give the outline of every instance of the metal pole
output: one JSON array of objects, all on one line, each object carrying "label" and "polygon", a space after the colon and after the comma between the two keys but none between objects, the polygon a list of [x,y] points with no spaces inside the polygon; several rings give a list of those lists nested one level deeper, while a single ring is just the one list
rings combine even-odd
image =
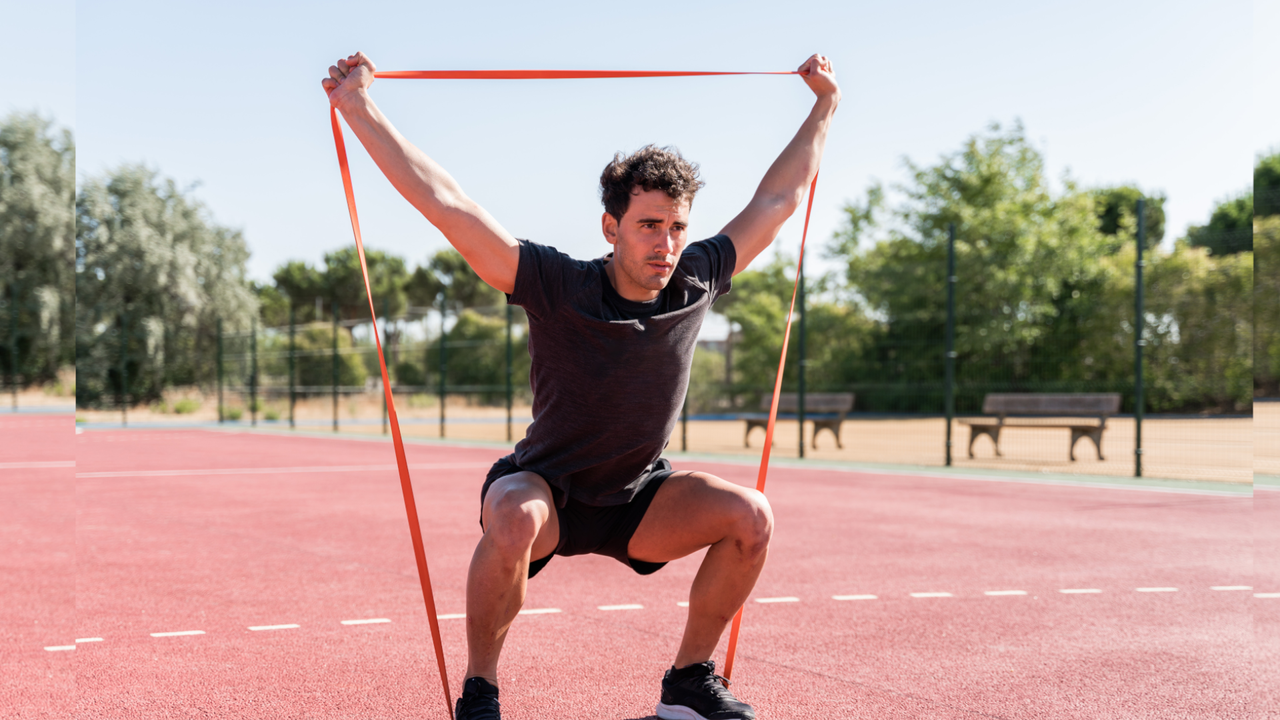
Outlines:
[{"label": "metal pole", "polygon": [[805,455],[805,437],[804,428],[806,416],[806,379],[805,375],[806,355],[806,309],[803,252],[799,261],[798,276],[797,299],[800,311],[798,334],[798,350],[799,356],[797,368],[798,376],[798,388],[797,403],[799,434],[799,458],[803,459]]},{"label": "metal pole", "polygon": [[256,332],[257,328],[257,319],[256,317],[251,320],[251,363],[250,386],[250,398],[251,426],[256,427],[256,416],[258,407],[257,394],[258,373]]},{"label": "metal pole", "polygon": [[445,409],[446,391],[447,361],[445,326],[446,295],[442,292],[440,314],[441,312],[439,347],[439,434],[440,438],[445,438],[445,429],[446,413]]},{"label": "metal pole", "polygon": [[681,422],[681,448],[682,452],[688,452],[688,395],[687,393],[682,407]]},{"label": "metal pole", "polygon": [[339,431],[338,391],[339,369],[338,344],[338,334],[339,310],[336,301],[332,301],[332,343],[331,364],[332,426],[335,433]]},{"label": "metal pole", "polygon": [[219,424],[224,422],[223,379],[223,335],[222,318],[217,318],[217,351],[216,360],[217,382],[218,406],[218,420]]},{"label": "metal pole", "polygon": [[954,376],[956,355],[955,348],[955,291],[957,280],[955,265],[955,246],[956,232],[954,223],[950,223],[948,227],[947,303],[945,363],[945,402],[946,426],[945,465],[951,467],[953,443],[952,435],[955,410],[954,386],[955,380]]},{"label": "metal pole", "polygon": [[506,307],[506,409],[507,413],[506,432],[507,442],[512,442],[513,438],[513,308],[509,303]]},{"label": "metal pole", "polygon": [[121,392],[120,401],[122,416],[122,425],[127,427],[128,385],[127,354],[128,332],[128,314],[126,308],[123,313],[121,324],[120,368],[121,374]]},{"label": "metal pole", "polygon": [[292,300],[290,300],[288,369],[289,375],[289,422],[291,430],[295,428],[296,381],[295,360],[296,350],[295,335],[296,323],[295,309]]},{"label": "metal pole", "polygon": [[1135,444],[1134,469],[1135,477],[1142,477],[1142,430],[1144,395],[1143,365],[1144,329],[1144,289],[1143,272],[1145,264],[1143,257],[1145,241],[1145,200],[1140,198],[1137,202],[1137,245],[1135,267],[1135,403],[1134,411],[1135,427]]},{"label": "metal pole", "polygon": [[[387,399],[386,401],[387,394],[385,391],[382,395],[382,432],[385,436],[389,431],[388,422]],[[386,326],[388,321],[387,317],[386,302],[384,298],[382,305],[383,315],[384,333],[383,342],[387,347],[387,354],[390,354],[389,343],[390,333]],[[388,371],[388,383],[392,374]],[[390,370],[394,370],[394,366]]]},{"label": "metal pole", "polygon": [[10,324],[9,343],[9,357],[10,361],[9,374],[9,381],[11,393],[11,412],[17,412],[18,406],[17,376],[18,372],[17,347],[17,318],[18,314],[16,284],[16,270],[13,282],[9,283],[10,296],[9,313]]}]

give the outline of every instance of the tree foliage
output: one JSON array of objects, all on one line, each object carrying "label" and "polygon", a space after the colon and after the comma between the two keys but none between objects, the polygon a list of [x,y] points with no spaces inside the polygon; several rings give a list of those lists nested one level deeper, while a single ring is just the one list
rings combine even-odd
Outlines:
[{"label": "tree foliage", "polygon": [[91,405],[119,392],[124,378],[122,368],[127,374],[129,395],[137,400],[155,398],[166,385],[189,384],[211,376],[218,319],[230,331],[247,331],[258,310],[258,301],[245,277],[249,251],[240,232],[214,223],[201,203],[155,171],[139,165],[126,165],[104,176],[86,180],[76,199],[76,306],[77,402]]},{"label": "tree foliage", "polygon": [[16,113],[0,121],[0,310],[0,320],[0,367],[6,376],[13,372],[25,383],[53,379],[59,366],[74,362],[74,236],[75,146],[69,130],[54,130],[53,122],[32,114]]},{"label": "tree foliage", "polygon": [[[288,301],[292,301],[298,323],[324,319],[316,313],[316,307],[327,308],[330,313],[336,307],[341,319],[350,320],[369,317],[369,307],[357,250],[352,246],[325,254],[322,267],[317,268],[300,261],[291,261],[280,267],[272,276],[280,299],[270,298],[270,306],[279,307],[282,302],[287,314]],[[370,284],[376,303],[378,316],[395,316],[403,312],[406,306],[404,286],[408,276],[404,259],[382,251],[365,249]]]},{"label": "tree foliage", "polygon": [[1255,198],[1255,213],[1257,217],[1268,217],[1280,214],[1280,152],[1259,157],[1255,165],[1253,181],[1253,191]]}]

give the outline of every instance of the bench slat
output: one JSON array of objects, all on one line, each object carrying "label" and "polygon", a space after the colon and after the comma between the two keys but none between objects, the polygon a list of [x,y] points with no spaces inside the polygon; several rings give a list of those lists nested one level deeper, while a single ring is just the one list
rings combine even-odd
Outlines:
[{"label": "bench slat", "polygon": [[1119,411],[1121,397],[1119,393],[1075,394],[1057,394],[1053,393],[1033,394],[999,394],[993,393],[985,396],[983,406],[983,414],[1009,415],[1109,415]]},{"label": "bench slat", "polygon": [[[828,412],[845,413],[852,410],[855,398],[855,393],[806,393],[806,412]],[[779,399],[779,412],[798,412],[798,393],[782,393]],[[772,395],[765,395],[761,401],[761,408],[766,411],[770,409],[772,401]]]}]

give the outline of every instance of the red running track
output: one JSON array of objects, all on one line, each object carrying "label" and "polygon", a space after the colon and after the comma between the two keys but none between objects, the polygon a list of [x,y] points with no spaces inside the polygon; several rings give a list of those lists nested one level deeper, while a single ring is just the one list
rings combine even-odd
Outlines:
[{"label": "red running track", "polygon": [[[1253,497],[776,467],[768,486],[778,525],[769,563],[747,609],[733,689],[768,718],[1267,718],[1277,680],[1274,649],[1255,648],[1254,638],[1274,640],[1280,576],[1253,561],[1252,542],[1273,533],[1276,523],[1253,522]],[[3,567],[29,571],[22,584],[5,583],[5,717],[445,718],[390,445],[380,441],[209,431],[91,431],[75,437],[75,583],[58,563],[69,532],[66,491],[53,492],[38,471],[0,474],[17,505],[5,503]],[[518,618],[501,668],[505,718],[651,718],[661,674],[675,653],[697,556],[642,579],[611,559],[558,557],[532,582],[526,608],[560,611]],[[463,613],[465,570],[478,535],[478,487],[498,449],[410,444],[409,453],[440,614]],[[441,621],[456,694],[465,662],[464,619]],[[677,467],[706,469],[742,485],[754,485],[754,466],[677,460]],[[36,459],[48,428],[1,426]],[[65,620],[74,589],[74,628]],[[153,633],[196,632],[204,634],[154,637]]]}]

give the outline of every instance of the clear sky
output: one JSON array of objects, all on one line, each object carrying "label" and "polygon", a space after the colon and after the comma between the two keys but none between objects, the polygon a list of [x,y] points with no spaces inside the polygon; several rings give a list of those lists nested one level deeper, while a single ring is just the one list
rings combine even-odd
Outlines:
[{"label": "clear sky", "polygon": [[[52,1],[25,3],[3,0],[8,58],[0,110],[37,109],[76,131],[80,179],[101,175],[122,163],[145,163],[194,191],[218,223],[243,229],[253,254],[249,272],[262,281],[285,260],[319,261],[323,253],[351,242],[320,79],[335,58],[361,48],[383,69],[563,68],[567,69],[792,70],[813,51],[832,57],[844,94],[825,157],[811,232],[815,247],[826,242],[841,221],[841,205],[876,179],[891,183],[904,179],[902,157],[929,163],[990,123],[1021,120],[1057,180],[1066,172],[1086,185],[1129,183],[1168,194],[1169,239],[1207,218],[1214,202],[1249,186],[1254,153],[1280,143],[1275,88],[1263,68],[1280,66],[1273,39],[1280,24],[1275,8],[1245,1],[1149,2],[1110,0],[874,3],[864,2],[521,2],[413,3]],[[795,76],[533,82],[377,81],[373,96],[405,135],[442,163],[511,232],[586,258],[604,253],[596,180],[612,153],[651,143],[676,145],[702,167],[706,184],[692,215],[693,234],[712,235],[746,203],[760,177],[803,120],[813,96]],[[366,243],[420,262],[446,242],[384,180],[357,144],[351,154]],[[782,230],[781,246],[794,254],[800,235],[798,219]]]}]

